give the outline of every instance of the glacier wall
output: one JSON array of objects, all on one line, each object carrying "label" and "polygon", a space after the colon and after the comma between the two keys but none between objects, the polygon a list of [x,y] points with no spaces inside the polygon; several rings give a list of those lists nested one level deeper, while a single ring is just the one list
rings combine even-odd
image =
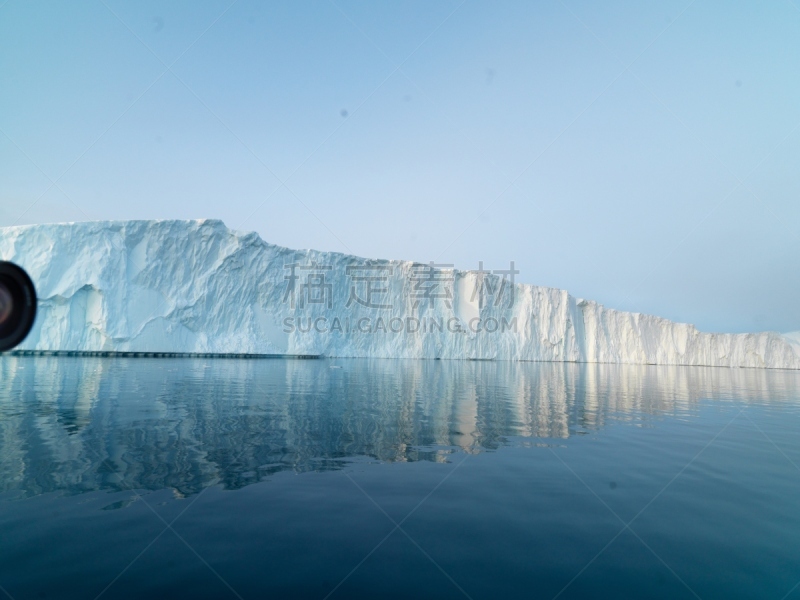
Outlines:
[{"label": "glacier wall", "polygon": [[588,362],[800,369],[800,339],[775,333],[715,334],[699,332],[695,327],[652,316],[611,310],[591,301],[578,299],[561,290],[510,282],[499,275],[439,268],[403,261],[370,260],[339,253],[289,249],[265,243],[257,234],[233,231],[217,220],[188,221],[131,221],[74,223],[0,228],[0,259],[14,261],[28,270],[41,297],[36,324],[20,350],[319,355],[334,357],[378,357]]}]

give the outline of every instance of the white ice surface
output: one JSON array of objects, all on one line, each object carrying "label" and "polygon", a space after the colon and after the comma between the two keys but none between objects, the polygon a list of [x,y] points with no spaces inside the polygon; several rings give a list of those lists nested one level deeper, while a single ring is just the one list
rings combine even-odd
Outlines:
[{"label": "white ice surface", "polygon": [[[20,349],[43,350],[279,354],[309,354],[336,357],[379,357],[594,362],[800,369],[800,333],[713,334],[700,332],[694,327],[653,316],[613,310],[591,301],[574,298],[562,290],[516,283],[513,306],[508,309],[506,296],[498,307],[490,296],[482,307],[473,296],[478,274],[468,271],[446,271],[439,275],[452,279],[452,307],[447,307],[443,299],[421,299],[415,307],[414,279],[420,271],[411,262],[370,260],[343,254],[284,248],[266,243],[256,234],[229,230],[220,220],[189,221],[132,221],[55,224],[0,228],[0,258],[17,262],[31,274],[41,299],[34,329]],[[330,284],[331,309],[321,302],[292,307],[285,300],[291,263],[325,265],[325,284]],[[356,283],[346,267],[367,265],[392,267],[388,280],[374,285],[388,287],[388,292],[373,299],[393,304],[391,309],[375,309],[348,302],[352,288],[364,299],[366,283]],[[470,331],[469,323],[477,318],[517,324],[505,332]],[[408,332],[407,326],[432,320],[444,323],[444,331]],[[297,327],[320,318],[319,329],[330,329],[337,316],[343,331],[301,332]],[[356,324],[364,317],[371,332],[357,331]],[[390,318],[398,329],[402,321],[403,331],[392,333]],[[293,332],[286,324],[286,318],[295,319]],[[386,331],[375,325],[381,316]],[[489,275],[496,291],[500,283]]]}]

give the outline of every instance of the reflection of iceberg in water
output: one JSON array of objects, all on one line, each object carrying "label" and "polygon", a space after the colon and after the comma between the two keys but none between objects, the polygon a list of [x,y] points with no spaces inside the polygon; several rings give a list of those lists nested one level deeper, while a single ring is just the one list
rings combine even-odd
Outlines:
[{"label": "reflection of iceberg in water", "polygon": [[271,473],[287,470],[304,471],[337,468],[352,457],[369,457],[383,461],[443,461],[455,448],[470,452],[496,448],[514,438],[560,438],[601,428],[614,421],[645,422],[654,416],[689,413],[700,400],[776,401],[797,395],[800,379],[796,372],[685,367],[650,367],[591,364],[380,360],[347,360],[336,370],[326,361],[51,358],[2,357],[0,363],[0,490],[32,495],[55,490],[77,492],[104,489],[172,489],[188,495],[217,482],[232,490],[263,479]]}]

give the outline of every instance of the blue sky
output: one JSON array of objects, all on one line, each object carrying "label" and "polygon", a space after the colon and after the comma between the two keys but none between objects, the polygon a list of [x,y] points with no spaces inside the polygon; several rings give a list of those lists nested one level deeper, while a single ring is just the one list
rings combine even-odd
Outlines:
[{"label": "blue sky", "polygon": [[505,268],[514,259],[521,281],[562,288],[612,307],[656,314],[713,331],[800,330],[800,201],[800,3],[776,2],[492,2],[265,2],[220,0],[197,2],[32,2],[8,0],[0,9],[0,225],[93,219],[218,217],[234,228],[258,231],[267,241],[293,247],[344,251],[365,256],[451,263],[460,268]]}]

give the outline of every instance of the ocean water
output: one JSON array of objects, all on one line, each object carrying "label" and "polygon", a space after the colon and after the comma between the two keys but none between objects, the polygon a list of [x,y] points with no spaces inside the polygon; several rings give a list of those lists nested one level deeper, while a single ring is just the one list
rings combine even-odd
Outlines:
[{"label": "ocean water", "polygon": [[0,597],[29,598],[529,598],[800,599],[800,372],[701,368],[445,361],[146,359],[5,356],[0,358]]}]

